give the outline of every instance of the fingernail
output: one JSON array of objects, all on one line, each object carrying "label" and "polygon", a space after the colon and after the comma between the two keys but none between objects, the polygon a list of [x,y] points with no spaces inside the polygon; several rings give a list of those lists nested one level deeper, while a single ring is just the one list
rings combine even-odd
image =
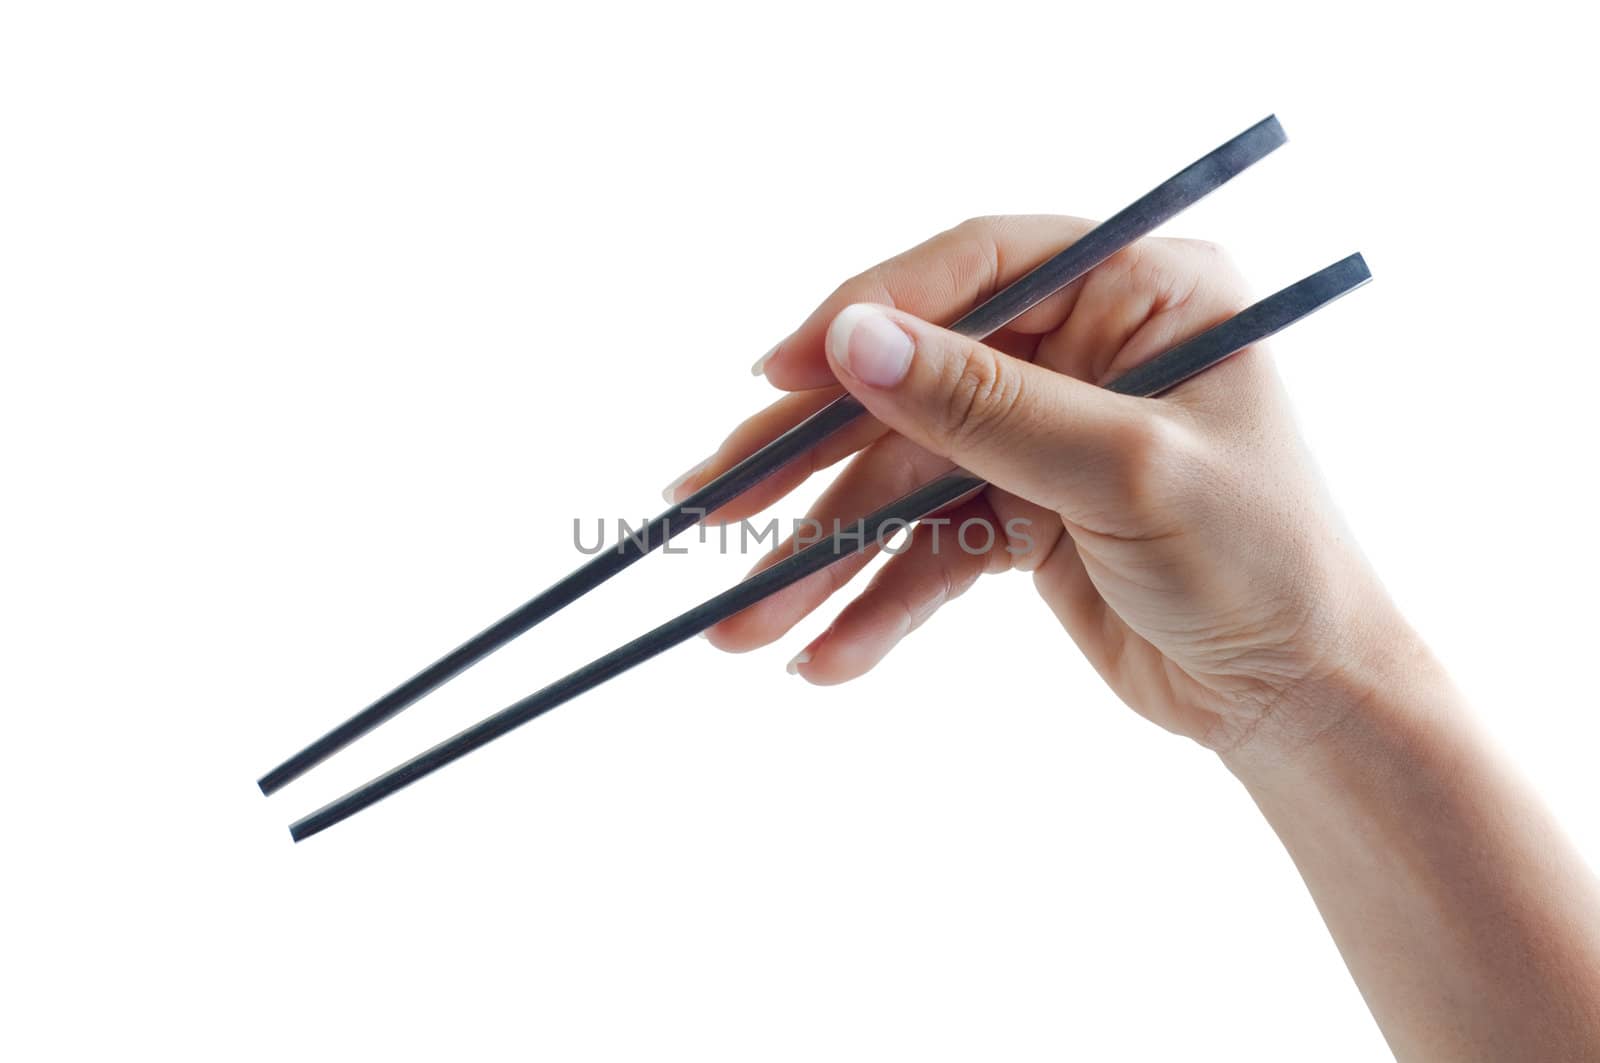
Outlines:
[{"label": "fingernail", "polygon": [[911,337],[876,307],[868,304],[854,304],[839,312],[829,327],[826,342],[830,356],[862,382],[875,387],[891,387],[903,379],[910,365],[914,347]]},{"label": "fingernail", "polygon": [[781,345],[781,341],[780,344],[776,344],[757,360],[750,369],[753,376],[760,376],[764,375],[766,366]]},{"label": "fingernail", "polygon": [[786,667],[787,673],[793,675],[799,673],[799,666],[810,662],[811,658],[811,654],[809,648],[802,651],[789,661]]},{"label": "fingernail", "polygon": [[699,474],[706,469],[710,462],[709,458],[697,464],[662,490],[663,498],[669,504],[675,504],[683,492],[684,487]]}]

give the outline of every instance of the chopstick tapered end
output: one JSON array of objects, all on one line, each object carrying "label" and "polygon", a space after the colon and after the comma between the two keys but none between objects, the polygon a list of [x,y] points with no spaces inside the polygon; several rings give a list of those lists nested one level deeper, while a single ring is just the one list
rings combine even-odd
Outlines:
[{"label": "chopstick tapered end", "polygon": [[290,825],[289,830],[292,839],[296,844],[319,832],[322,828],[314,824],[308,824],[306,820],[302,819]]},{"label": "chopstick tapered end", "polygon": [[262,776],[256,783],[264,796],[270,796],[296,777],[298,773],[285,771],[286,765],[275,769]]}]

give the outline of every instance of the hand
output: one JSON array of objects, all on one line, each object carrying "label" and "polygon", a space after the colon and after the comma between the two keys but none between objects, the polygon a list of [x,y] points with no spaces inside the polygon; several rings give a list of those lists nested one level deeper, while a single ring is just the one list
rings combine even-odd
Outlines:
[{"label": "hand", "polygon": [[[861,516],[957,463],[994,485],[948,514],[949,526],[917,528],[912,540],[790,665],[811,683],[840,683],[871,669],[896,643],[987,571],[1031,570],[1037,589],[1086,656],[1123,700],[1151,720],[1226,754],[1297,747],[1333,724],[1325,700],[1308,694],[1326,682],[1343,682],[1406,629],[1342,529],[1304,453],[1266,351],[1253,347],[1160,399],[1130,398],[1096,387],[1229,316],[1248,302],[1236,272],[1214,246],[1188,241],[1142,240],[980,344],[925,322],[953,319],[1085,232],[1092,223],[1072,218],[1023,217],[972,220],[843,284],[756,368],[790,395],[743,423],[711,458],[668,490],[681,498],[848,389],[873,415],[835,435],[811,455],[712,516],[714,523],[757,513],[828,464],[856,455],[807,516],[826,528]],[[746,651],[776,640],[838,590],[870,559],[864,554],[845,560],[711,629],[711,642],[725,650]],[[795,549],[787,540],[760,563],[769,564]],[[955,532],[973,519],[984,522],[958,543]]]},{"label": "hand", "polygon": [[[1400,618],[1337,520],[1304,452],[1265,350],[1249,349],[1158,399],[1128,398],[1097,387],[1243,307],[1242,283],[1212,246],[1156,239],[1135,244],[981,345],[925,322],[953,318],[1084,232],[1090,223],[1058,217],[971,221],[844,284],[756,368],[790,395],[741,425],[711,459],[668,490],[680,498],[847,389],[872,413],[713,517],[726,522],[761,510],[820,468],[855,454],[809,515],[825,529],[857,518],[958,463],[994,485],[949,513],[940,550],[926,522],[790,667],[814,683],[838,683],[868,671],[905,635],[988,570],[1027,569],[1057,618],[1114,690],[1142,715],[1219,751],[1286,845],[1398,1059],[1594,1059],[1600,1026],[1600,891],[1555,824],[1474,727],[1448,677]],[[712,628],[714,645],[747,650],[779,638],[867,564],[858,554]],[[974,519],[995,530],[994,545],[973,554],[951,532]],[[762,564],[794,549],[784,542]]]}]

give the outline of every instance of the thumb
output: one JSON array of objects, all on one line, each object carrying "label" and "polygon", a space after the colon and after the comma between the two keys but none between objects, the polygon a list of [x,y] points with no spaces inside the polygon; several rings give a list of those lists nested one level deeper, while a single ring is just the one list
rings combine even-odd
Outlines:
[{"label": "thumb", "polygon": [[1163,464],[1161,452],[1172,434],[1154,403],[1111,392],[1024,361],[891,308],[865,303],[847,306],[832,321],[824,342],[828,359],[839,381],[881,421],[929,450],[948,457],[971,472],[1009,491],[1061,513],[1115,519],[1132,492],[1148,496],[1149,478]]}]

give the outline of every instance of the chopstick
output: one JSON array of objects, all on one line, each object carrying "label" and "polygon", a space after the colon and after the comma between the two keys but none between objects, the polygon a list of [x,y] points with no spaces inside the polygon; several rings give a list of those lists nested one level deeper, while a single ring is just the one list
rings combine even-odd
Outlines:
[{"label": "chopstick", "polygon": [[[886,539],[911,522],[934,513],[987,485],[981,479],[957,470],[886,505],[831,538],[813,544],[440,743],[295,822],[289,829],[297,842],[322,831],[527,722],[647,660],[836,561]],[[1353,254],[1275,293],[1111,382],[1107,390],[1134,396],[1156,396],[1275,333],[1367,282],[1372,277],[1361,254]]]},{"label": "chopstick", "polygon": [[[618,549],[604,551],[260,777],[258,784],[264,795],[273,793],[436,688],[589,592],[805,453],[863,413],[863,407],[848,394],[836,400],[653,519]],[[985,338],[1222,185],[1287,141],[1277,118],[1270,115],[1185,168],[965,315],[950,328],[974,339]]]}]

